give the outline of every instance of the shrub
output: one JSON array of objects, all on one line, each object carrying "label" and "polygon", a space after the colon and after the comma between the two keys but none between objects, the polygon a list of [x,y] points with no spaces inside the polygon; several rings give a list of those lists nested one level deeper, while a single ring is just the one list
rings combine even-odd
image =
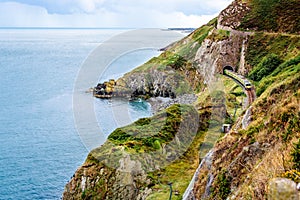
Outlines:
[{"label": "shrub", "polygon": [[216,186],[214,189],[214,196],[216,196],[220,199],[226,199],[231,192],[231,188],[230,188],[232,177],[230,177],[227,170],[222,170],[218,176],[217,175]]},{"label": "shrub", "polygon": [[150,118],[142,118],[138,120],[135,122],[136,125],[141,126],[150,124],[151,120]]},{"label": "shrub", "polygon": [[294,144],[294,147],[291,154],[292,158],[293,166],[293,168],[299,171],[300,171],[300,138],[297,143]]},{"label": "shrub", "polygon": [[283,70],[291,66],[292,66],[296,65],[300,63],[300,55],[296,57],[286,61],[279,66],[272,74],[272,76],[276,76],[277,75]]},{"label": "shrub", "polygon": [[274,54],[270,54],[263,58],[261,61],[254,69],[249,75],[250,78],[255,81],[260,81],[262,78],[267,76],[273,72],[282,62],[278,55]]},{"label": "shrub", "polygon": [[177,54],[173,55],[173,56],[169,58],[168,63],[167,61],[166,65],[170,66],[174,69],[177,70],[184,66],[185,66],[185,65],[187,62],[187,60],[181,56]]},{"label": "shrub", "polygon": [[122,142],[120,143],[127,141],[131,136],[123,131],[123,130],[119,128],[117,129],[112,133],[109,135],[108,139],[111,140],[118,142]]},{"label": "shrub", "polygon": [[294,169],[292,170],[290,170],[286,172],[283,174],[282,175],[283,178],[287,178],[292,180],[297,183],[299,183],[300,181],[300,172]]},{"label": "shrub", "polygon": [[155,140],[153,145],[154,149],[160,149],[161,147],[161,145],[159,140]]},{"label": "shrub", "polygon": [[259,96],[271,85],[276,81],[279,79],[283,80],[284,79],[287,77],[300,72],[300,64],[299,66],[300,60],[300,56],[297,56],[297,57],[290,59],[286,61],[281,64],[273,71],[271,75],[261,81],[256,89],[257,89],[257,96]]},{"label": "shrub", "polygon": [[261,31],[267,31],[276,32],[278,31],[283,32],[298,33],[300,29],[299,22],[298,24],[300,18],[298,12],[297,12],[300,8],[299,0],[251,0],[250,3],[251,8],[250,12],[248,12],[244,18],[241,23],[240,28],[244,30],[249,29]]}]

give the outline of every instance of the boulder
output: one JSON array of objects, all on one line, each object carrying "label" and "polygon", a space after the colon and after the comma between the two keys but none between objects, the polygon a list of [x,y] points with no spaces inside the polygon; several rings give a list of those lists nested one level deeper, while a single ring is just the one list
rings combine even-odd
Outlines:
[{"label": "boulder", "polygon": [[283,178],[275,178],[269,181],[269,192],[268,199],[271,200],[299,200],[299,198],[296,183],[293,181],[289,179]]}]

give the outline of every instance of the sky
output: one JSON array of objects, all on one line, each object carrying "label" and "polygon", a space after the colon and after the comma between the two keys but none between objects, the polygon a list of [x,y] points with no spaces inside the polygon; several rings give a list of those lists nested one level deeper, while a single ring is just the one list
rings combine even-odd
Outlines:
[{"label": "sky", "polygon": [[229,4],[233,0],[13,0],[0,0],[0,27],[91,27],[97,27],[101,28],[108,27],[139,28],[157,28],[180,27],[198,27],[207,22],[214,17]]}]

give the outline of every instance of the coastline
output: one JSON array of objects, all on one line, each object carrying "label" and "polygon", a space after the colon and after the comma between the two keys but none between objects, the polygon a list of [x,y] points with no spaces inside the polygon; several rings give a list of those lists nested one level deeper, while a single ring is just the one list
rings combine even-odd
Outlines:
[{"label": "coastline", "polygon": [[174,104],[183,104],[192,105],[195,101],[196,103],[197,98],[196,94],[186,94],[178,96],[176,98],[172,99],[172,98],[154,97],[147,100],[147,102],[149,102],[151,106],[151,110],[153,115],[169,107]]}]

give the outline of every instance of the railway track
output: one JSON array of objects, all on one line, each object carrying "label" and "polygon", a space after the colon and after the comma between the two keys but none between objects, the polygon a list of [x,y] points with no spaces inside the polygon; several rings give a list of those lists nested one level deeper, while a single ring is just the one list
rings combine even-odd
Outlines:
[{"label": "railway track", "polygon": [[223,69],[223,75],[224,75],[232,79],[236,82],[242,87],[244,92],[247,96],[247,102],[245,106],[246,107],[247,107],[255,101],[256,97],[256,95],[254,87],[249,80],[247,80],[244,76],[240,75],[233,71],[233,68],[230,66],[225,66]]},{"label": "railway track", "polygon": [[248,105],[252,104],[255,100],[256,98],[256,94],[254,88],[252,87],[253,88],[246,90],[245,88],[244,91],[246,93],[248,101]]}]

